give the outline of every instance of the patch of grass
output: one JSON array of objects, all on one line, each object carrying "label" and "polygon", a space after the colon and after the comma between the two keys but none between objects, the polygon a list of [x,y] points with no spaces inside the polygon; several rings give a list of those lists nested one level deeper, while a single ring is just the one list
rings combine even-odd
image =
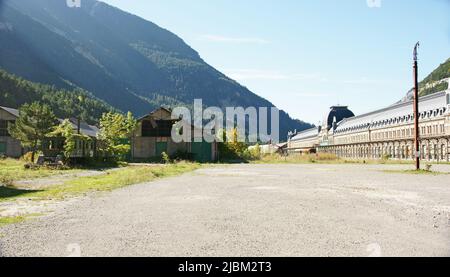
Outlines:
[{"label": "patch of grass", "polygon": [[27,218],[24,216],[19,216],[15,217],[0,217],[0,227],[4,225],[18,223],[23,221]]},{"label": "patch of grass", "polygon": [[388,173],[406,174],[423,175],[446,175],[450,173],[441,172],[437,172],[435,171],[420,169],[422,170],[383,170],[383,172]]},{"label": "patch of grass", "polygon": [[33,169],[24,169],[25,162],[21,160],[11,159],[0,159],[0,183],[7,185],[11,185],[14,181],[46,177],[54,175],[58,175],[70,173],[75,173],[81,170],[76,169],[62,170],[43,168]]},{"label": "patch of grass", "polygon": [[29,215],[10,217],[0,217],[0,227],[4,226],[5,225],[19,223],[24,221],[30,218],[40,216],[43,214],[27,214]]},{"label": "patch of grass", "polygon": [[317,154],[299,155],[300,154],[284,156],[278,154],[266,155],[263,156],[259,159],[252,161],[252,163],[261,164],[299,164],[322,163],[332,164],[341,163],[345,163],[345,161],[332,154],[319,153]]},{"label": "patch of grass", "polygon": [[158,178],[174,176],[200,168],[200,164],[192,163],[177,163],[175,164],[153,166],[132,166],[116,169],[106,171],[106,174],[94,176],[80,177],[66,182],[60,185],[54,186],[38,191],[28,193],[24,195],[14,196],[6,199],[25,197],[35,200],[55,199],[61,199],[67,197],[81,195],[89,192],[98,191],[109,191],[126,186],[151,181]]},{"label": "patch of grass", "polygon": [[[414,160],[406,160],[384,159],[350,159],[340,158],[333,154],[319,153],[317,154],[304,154],[306,155],[295,154],[284,156],[279,154],[263,155],[260,159],[252,160],[251,163],[260,164],[323,164],[403,164],[405,165],[414,164]],[[428,162],[431,164],[450,164],[449,162]]]}]

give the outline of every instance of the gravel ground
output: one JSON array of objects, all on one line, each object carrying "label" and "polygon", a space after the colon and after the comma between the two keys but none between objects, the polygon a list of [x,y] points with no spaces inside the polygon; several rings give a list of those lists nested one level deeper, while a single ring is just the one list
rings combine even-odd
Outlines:
[{"label": "gravel ground", "polygon": [[[128,187],[109,193],[95,194],[61,207],[49,215],[17,224],[0,227],[0,255],[5,256],[226,256],[450,256],[450,175],[421,175],[386,173],[384,169],[403,169],[411,166],[373,165],[240,165],[218,166],[198,170],[182,176]],[[449,171],[449,166],[440,166],[442,170]]]}]

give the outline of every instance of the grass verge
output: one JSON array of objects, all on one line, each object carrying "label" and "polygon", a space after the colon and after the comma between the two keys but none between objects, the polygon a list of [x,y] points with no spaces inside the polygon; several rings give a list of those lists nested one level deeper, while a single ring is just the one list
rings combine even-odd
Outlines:
[{"label": "grass verge", "polygon": [[67,181],[59,185],[54,186],[38,191],[29,191],[25,193],[15,193],[10,191],[15,187],[8,187],[8,190],[0,190],[0,202],[22,197],[34,200],[61,199],[68,197],[80,195],[90,192],[97,191],[109,191],[126,186],[139,183],[151,181],[158,178],[174,176],[187,172],[192,171],[200,167],[200,164],[192,163],[178,163],[174,164],[153,166],[132,166],[111,170],[107,170],[105,174],[95,176],[81,177]]},{"label": "grass verge", "polygon": [[382,172],[389,173],[405,174],[422,175],[447,175],[450,173],[432,171],[430,170],[385,170]]},{"label": "grass verge", "polygon": [[[250,163],[259,164],[322,164],[406,164],[404,165],[414,164],[414,160],[401,160],[379,159],[350,159],[340,158],[332,154],[321,153],[317,154],[307,154],[303,155],[297,154],[292,155],[284,156],[278,154],[264,155],[257,159],[250,161]],[[450,164],[450,163],[446,162],[442,162],[438,163],[434,162],[426,162],[432,164]]]},{"label": "grass verge", "polygon": [[24,169],[25,162],[21,160],[12,159],[8,158],[9,159],[0,159],[0,182],[6,185],[10,185],[13,181],[40,178],[70,173],[75,173],[81,170],[75,169],[61,170],[44,168],[34,169]]},{"label": "grass verge", "polygon": [[29,215],[10,217],[0,217],[0,227],[4,226],[5,225],[19,223],[28,219],[34,217],[40,216],[42,214],[27,214]]}]

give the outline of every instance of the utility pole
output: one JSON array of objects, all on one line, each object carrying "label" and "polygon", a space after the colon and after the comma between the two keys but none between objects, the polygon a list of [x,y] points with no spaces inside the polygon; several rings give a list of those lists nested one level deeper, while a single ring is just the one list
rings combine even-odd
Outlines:
[{"label": "utility pole", "polygon": [[419,96],[418,73],[418,48],[420,44],[421,43],[417,42],[414,48],[414,53],[413,51],[414,59],[414,86],[414,119],[415,133],[414,140],[415,150],[416,166],[416,170],[420,170],[420,147],[419,118]]}]

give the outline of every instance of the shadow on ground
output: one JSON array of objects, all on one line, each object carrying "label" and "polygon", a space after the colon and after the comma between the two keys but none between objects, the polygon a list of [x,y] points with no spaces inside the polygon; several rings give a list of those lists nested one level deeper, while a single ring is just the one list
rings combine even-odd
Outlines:
[{"label": "shadow on ground", "polygon": [[0,186],[0,199],[10,198],[19,196],[23,196],[27,194],[38,192],[41,190],[28,190],[20,189],[12,187],[8,187]]}]

